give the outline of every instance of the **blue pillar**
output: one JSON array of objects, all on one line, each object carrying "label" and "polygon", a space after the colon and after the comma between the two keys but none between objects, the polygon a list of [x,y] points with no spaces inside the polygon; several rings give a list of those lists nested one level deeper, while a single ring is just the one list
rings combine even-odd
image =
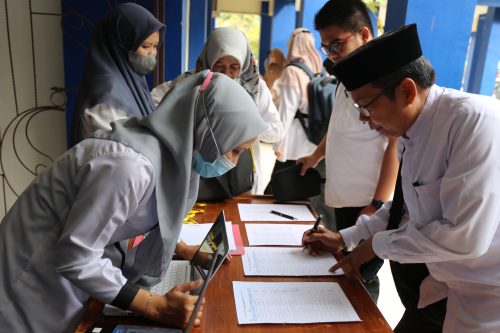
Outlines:
[{"label": "blue pillar", "polygon": [[261,26],[259,48],[259,70],[262,75],[265,71],[264,65],[264,61],[268,53],[271,49],[272,20],[272,16],[268,14],[269,8],[269,2],[262,2],[261,7]]},{"label": "blue pillar", "polygon": [[278,47],[282,50],[285,55],[288,53],[287,44],[289,36],[295,28],[295,0],[275,0],[274,3],[273,17],[267,15],[268,11],[269,2],[265,1],[262,2],[260,39],[259,56],[259,70],[264,74],[264,60],[269,50]]},{"label": "blue pillar", "polygon": [[207,38],[210,31],[212,31],[214,29],[215,25],[215,18],[212,17],[213,1],[211,0],[206,0],[207,6],[207,14],[206,12],[207,17],[206,21],[207,25]]},{"label": "blue pillar", "polygon": [[259,53],[259,68],[262,73],[264,72],[264,60],[271,48],[281,48],[284,53],[287,54],[287,42],[291,33],[295,28],[295,21],[296,17],[294,0],[275,0],[274,3],[273,17],[267,15],[269,3],[268,1],[263,1],[262,4],[261,29]]},{"label": "blue pillar", "polygon": [[472,72],[475,71],[474,50],[475,52],[476,37],[477,33],[476,32],[472,32],[471,34],[469,47],[467,55],[467,62],[468,64],[465,69],[464,78],[463,89],[468,92],[472,92],[471,84]]},{"label": "blue pillar", "polygon": [[465,62],[474,12],[477,0],[389,0],[386,19],[385,32],[406,24],[417,23],[418,31],[424,55],[430,60],[437,73],[437,83],[443,86],[459,89],[461,88]]},{"label": "blue pillar", "polygon": [[187,70],[186,61],[186,43],[187,29],[186,25],[187,19],[187,0],[177,0],[173,1],[165,1],[165,22],[166,26],[165,39],[165,80],[171,80]]},{"label": "blue pillar", "polygon": [[281,48],[287,55],[287,44],[289,37],[291,33],[295,28],[295,0],[275,0],[274,5],[273,25],[272,34],[272,42],[271,44],[272,48]]},{"label": "blue pillar", "polygon": [[190,0],[189,27],[188,26],[189,34],[188,63],[188,69],[195,69],[196,61],[207,39],[207,31],[209,24],[208,20],[211,15],[211,5],[209,8],[206,0]]},{"label": "blue pillar", "polygon": [[470,75],[466,87],[466,91],[491,96],[493,93],[498,64],[500,57],[500,8],[494,8],[490,7],[487,13],[479,17],[476,35],[475,45],[472,58],[470,62]]},{"label": "blue pillar", "polygon": [[[319,50],[321,43],[321,39],[319,34],[317,30],[315,30],[314,23],[314,18],[316,14],[323,6],[328,0],[301,0],[301,7],[300,11],[299,18],[296,23],[296,27],[302,27],[306,28],[312,32],[314,36],[316,48]],[[322,57],[324,55],[321,53]]]},{"label": "blue pillar", "polygon": [[369,14],[371,21],[373,32],[373,36],[376,37],[378,36],[378,11],[375,13],[369,10]]}]

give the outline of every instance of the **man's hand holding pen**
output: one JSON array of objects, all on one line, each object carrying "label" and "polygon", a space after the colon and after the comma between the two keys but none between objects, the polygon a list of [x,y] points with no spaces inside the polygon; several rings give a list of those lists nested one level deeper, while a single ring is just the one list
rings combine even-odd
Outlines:
[{"label": "man's hand holding pen", "polygon": [[309,251],[311,255],[315,256],[322,252],[326,252],[335,253],[340,252],[345,246],[344,242],[340,234],[327,229],[320,225],[315,232],[311,233],[311,230],[305,231],[302,238],[302,245]]}]

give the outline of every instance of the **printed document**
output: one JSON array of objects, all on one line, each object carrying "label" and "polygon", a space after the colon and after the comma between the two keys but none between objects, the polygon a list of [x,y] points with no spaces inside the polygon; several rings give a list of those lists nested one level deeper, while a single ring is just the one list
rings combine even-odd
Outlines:
[{"label": "printed document", "polygon": [[[307,205],[281,204],[245,204],[239,203],[238,207],[241,221],[282,221],[286,222],[301,221],[316,221],[313,215],[308,209]],[[271,211],[283,214],[293,218],[288,218],[271,213]]]},{"label": "printed document", "polygon": [[345,273],[340,269],[333,273],[328,270],[337,263],[333,255],[329,253],[321,254],[315,257],[311,256],[307,251],[302,251],[302,248],[274,247],[245,247],[245,254],[242,256],[243,266],[245,276],[317,276],[340,275]]},{"label": "printed document", "polygon": [[233,289],[236,305],[238,324],[279,323],[310,323],[343,322],[361,321],[354,309],[338,284],[333,282],[249,282],[233,281]]},{"label": "printed document", "polygon": [[[180,232],[179,239],[184,241],[188,245],[200,245],[204,239],[211,227],[212,227],[213,223],[200,223],[198,224],[183,224]],[[226,222],[226,228],[228,240],[229,250],[232,251],[236,250],[236,246],[233,233],[232,222]]]},{"label": "printed document", "polygon": [[277,245],[300,246],[302,241],[302,236],[306,230],[310,230],[313,226],[312,224],[304,225],[306,224],[252,224],[246,223],[245,226],[247,234],[247,238],[250,246],[263,245]]}]

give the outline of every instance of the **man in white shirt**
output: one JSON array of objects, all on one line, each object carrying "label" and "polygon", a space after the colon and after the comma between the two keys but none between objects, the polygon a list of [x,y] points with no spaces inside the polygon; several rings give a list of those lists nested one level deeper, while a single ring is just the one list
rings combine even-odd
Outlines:
[{"label": "man in white shirt", "polygon": [[[308,168],[316,166],[321,160],[325,159],[326,178],[324,199],[327,206],[334,207],[335,225],[324,224],[328,229],[342,230],[355,224],[361,214],[372,215],[387,201],[391,199],[396,179],[398,165],[397,154],[397,139],[388,137],[371,129],[368,122],[360,122],[357,114],[353,110],[353,101],[341,82],[337,90],[335,102],[332,111],[327,134],[311,154],[299,158],[298,162],[304,164],[300,173],[304,174]],[[315,16],[315,25],[321,36],[322,51],[332,63],[336,63],[356,49],[370,41],[373,35],[371,22],[366,5],[360,0],[331,0],[326,3]],[[375,301],[377,301],[379,290],[379,282],[376,276],[373,280],[365,282],[365,286]]]},{"label": "man in white shirt", "polygon": [[[500,102],[490,97],[469,94],[435,85],[435,74],[431,65],[422,55],[416,25],[411,24],[375,39],[353,52],[334,67],[334,74],[344,83],[364,121],[369,121],[374,128],[388,136],[398,136],[401,161],[400,175],[392,204],[385,204],[373,217],[362,216],[355,226],[336,233],[323,229],[303,239],[313,254],[323,250],[338,251],[344,247],[353,248],[361,239],[366,240],[331,269],[342,267],[348,272],[359,276],[359,266],[375,256],[391,260],[391,268],[398,292],[407,310],[394,332],[475,332],[500,332],[500,228],[500,111]],[[439,309],[430,312],[425,310],[446,303],[446,311],[442,328],[439,323]]]}]

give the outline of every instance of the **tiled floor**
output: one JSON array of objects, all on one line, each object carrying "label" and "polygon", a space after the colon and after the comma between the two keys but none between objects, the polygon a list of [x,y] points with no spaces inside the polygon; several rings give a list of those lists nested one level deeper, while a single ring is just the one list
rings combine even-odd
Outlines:
[{"label": "tiled floor", "polygon": [[[380,295],[377,305],[391,327],[394,328],[402,315],[404,310],[396,291],[393,281],[388,261],[386,261],[382,267],[378,274],[380,281]],[[269,180],[274,163],[274,153],[272,150],[272,145],[268,144],[261,144],[262,156],[263,163],[266,167],[266,173],[265,177]]]}]

